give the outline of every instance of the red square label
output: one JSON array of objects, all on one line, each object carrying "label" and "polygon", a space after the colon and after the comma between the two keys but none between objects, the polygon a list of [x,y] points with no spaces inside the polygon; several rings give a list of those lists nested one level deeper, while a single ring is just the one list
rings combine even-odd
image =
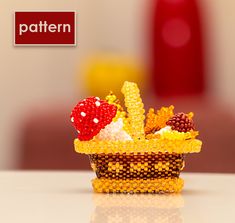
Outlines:
[{"label": "red square label", "polygon": [[15,17],[14,21],[15,25],[14,42],[15,45],[61,45],[76,46],[76,13],[73,11],[17,11],[15,13]]}]

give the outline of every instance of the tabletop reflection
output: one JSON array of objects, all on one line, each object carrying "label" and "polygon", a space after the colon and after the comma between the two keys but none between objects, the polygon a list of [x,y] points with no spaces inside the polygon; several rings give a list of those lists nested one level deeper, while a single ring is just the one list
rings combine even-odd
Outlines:
[{"label": "tabletop reflection", "polygon": [[128,194],[94,194],[93,201],[95,206],[95,210],[91,218],[91,223],[164,223],[182,223],[183,219],[180,209],[184,206],[184,202],[183,197],[179,194],[154,195],[152,194],[136,194],[132,195]]}]

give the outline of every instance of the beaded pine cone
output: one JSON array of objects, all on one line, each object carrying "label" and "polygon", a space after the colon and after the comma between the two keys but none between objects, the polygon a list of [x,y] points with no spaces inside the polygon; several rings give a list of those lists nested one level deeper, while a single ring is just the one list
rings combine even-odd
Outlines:
[{"label": "beaded pine cone", "polygon": [[[195,129],[192,119],[193,113],[186,114],[182,113],[174,114],[174,106],[164,107],[158,110],[150,109],[145,118],[145,111],[138,87],[135,83],[125,82],[122,89],[125,99],[126,111],[121,105],[115,95],[112,93],[106,97],[106,103],[116,107],[116,114],[111,123],[107,125],[97,133],[94,134],[93,138],[87,141],[83,141],[78,137],[74,142],[76,152],[87,154],[90,159],[91,166],[96,174],[97,178],[92,181],[94,192],[107,193],[176,193],[182,190],[184,182],[180,177],[180,173],[184,167],[184,160],[185,154],[200,152],[202,143],[200,140],[196,139],[198,133]],[[80,117],[80,114],[74,114],[74,117]]]}]

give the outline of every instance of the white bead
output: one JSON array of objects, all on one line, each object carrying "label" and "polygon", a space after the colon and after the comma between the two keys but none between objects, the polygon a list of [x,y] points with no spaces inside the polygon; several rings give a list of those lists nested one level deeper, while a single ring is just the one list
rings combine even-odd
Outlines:
[{"label": "white bead", "polygon": [[171,132],[172,131],[171,126],[167,126],[163,128],[158,131],[157,131],[153,134],[160,134],[161,135],[166,132]]},{"label": "white bead", "polygon": [[86,113],[85,112],[81,112],[81,116],[85,117],[86,115]]},{"label": "white bead", "polygon": [[97,107],[100,106],[101,103],[98,101],[96,101],[95,104]]},{"label": "white bead", "polygon": [[71,122],[74,122],[74,117],[71,117]]},{"label": "white bead", "polygon": [[93,122],[97,124],[99,121],[96,117],[95,119],[94,117]]}]

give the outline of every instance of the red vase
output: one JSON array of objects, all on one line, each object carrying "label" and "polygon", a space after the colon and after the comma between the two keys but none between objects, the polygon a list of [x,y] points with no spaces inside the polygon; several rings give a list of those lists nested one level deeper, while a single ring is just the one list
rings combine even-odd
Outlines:
[{"label": "red vase", "polygon": [[185,95],[200,94],[204,92],[205,83],[204,76],[204,61],[201,24],[197,1],[195,0],[154,0],[154,10],[152,24],[151,46],[152,52],[152,75],[155,92],[160,96],[180,96]]}]

